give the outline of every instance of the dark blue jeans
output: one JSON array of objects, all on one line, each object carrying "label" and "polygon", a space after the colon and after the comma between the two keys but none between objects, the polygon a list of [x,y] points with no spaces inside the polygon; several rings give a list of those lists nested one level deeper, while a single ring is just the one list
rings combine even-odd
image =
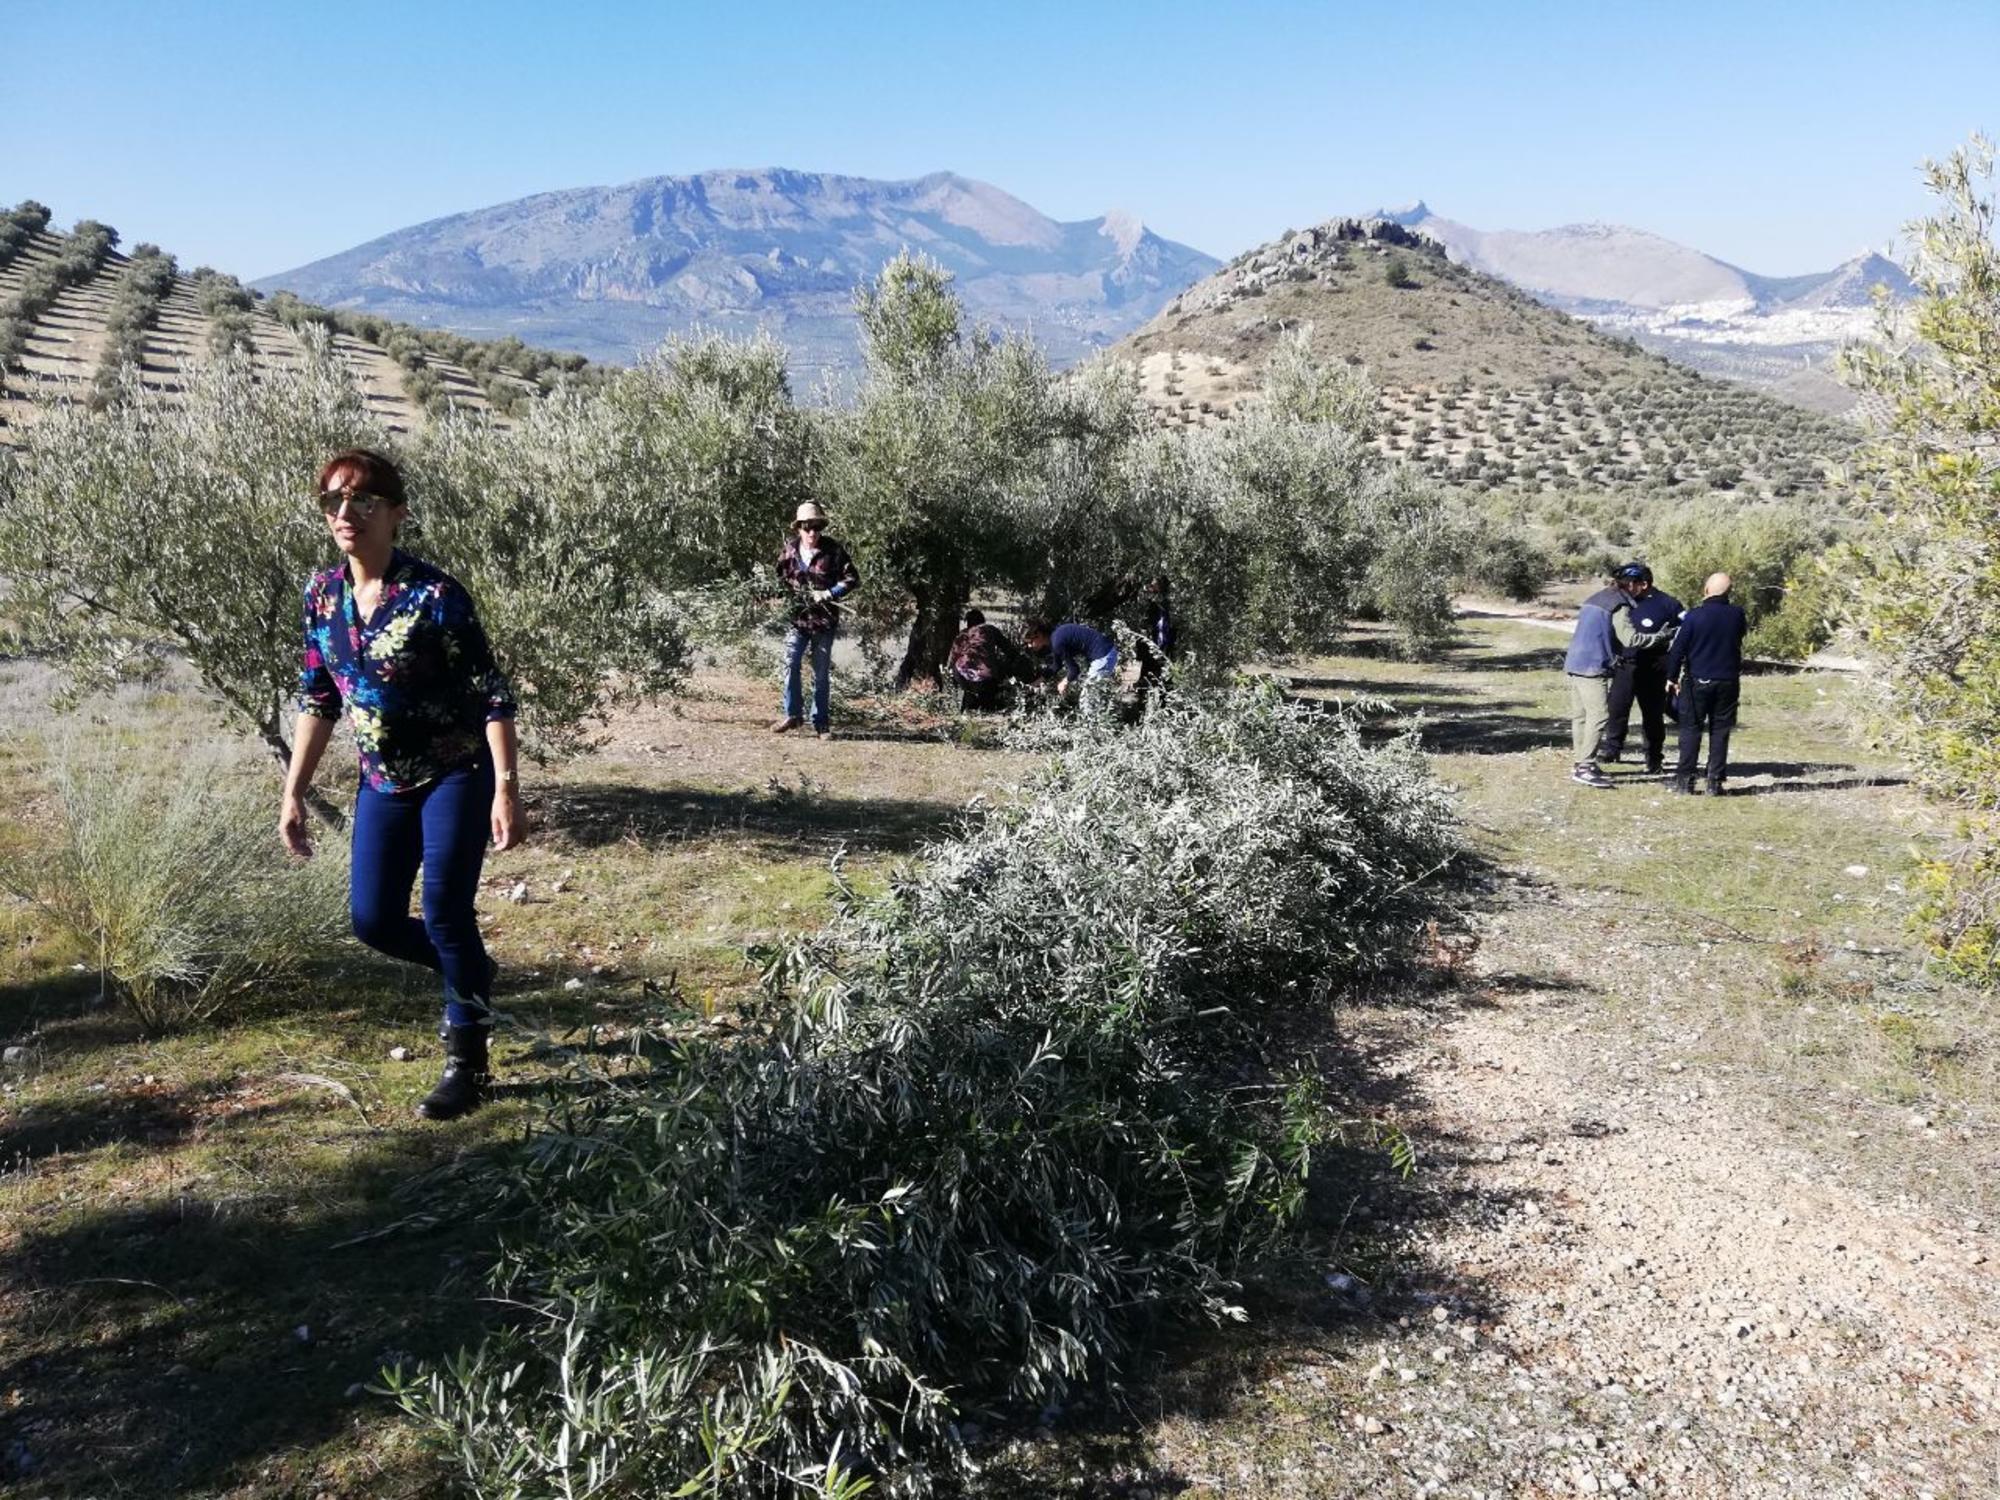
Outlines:
[{"label": "dark blue jeans", "polygon": [[[482,760],[414,791],[388,794],[363,785],[356,801],[352,833],[351,906],[353,929],[360,941],[388,955],[439,972],[443,978],[448,1021],[464,1025],[482,1018],[490,1000],[491,968],[476,921],[474,905],[484,856],[490,840],[490,811],[496,785],[491,764]],[[409,915],[410,897],[420,866],[423,874],[421,922]]]},{"label": "dark blue jeans", "polygon": [[801,677],[803,659],[810,653],[814,678],[811,719],[815,730],[823,732],[829,727],[831,658],[836,632],[834,628],[809,633],[794,626],[786,638],[785,677],[780,710],[787,719],[804,718]]}]

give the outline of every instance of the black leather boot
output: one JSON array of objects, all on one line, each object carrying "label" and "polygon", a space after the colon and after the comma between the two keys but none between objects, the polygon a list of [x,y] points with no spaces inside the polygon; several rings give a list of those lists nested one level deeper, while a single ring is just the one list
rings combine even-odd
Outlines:
[{"label": "black leather boot", "polygon": [[1694,782],[1692,777],[1678,777],[1674,779],[1672,790],[1674,794],[1691,796],[1695,794]]},{"label": "black leather boot", "polygon": [[1706,794],[1711,797],[1720,797],[1726,795],[1723,780],[1718,778],[1709,778],[1706,783]]},{"label": "black leather boot", "polygon": [[436,1086],[415,1106],[418,1116],[433,1121],[445,1121],[457,1118],[476,1110],[484,1102],[490,1080],[489,1051],[490,1024],[447,1025],[439,1030],[445,1056],[443,1072]]}]

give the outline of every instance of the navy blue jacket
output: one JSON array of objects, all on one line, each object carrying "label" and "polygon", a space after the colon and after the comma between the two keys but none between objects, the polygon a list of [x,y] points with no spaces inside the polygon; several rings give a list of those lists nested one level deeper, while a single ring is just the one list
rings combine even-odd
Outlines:
[{"label": "navy blue jacket", "polygon": [[1070,679],[1078,678],[1091,663],[1108,655],[1116,659],[1117,647],[1113,639],[1082,623],[1070,622],[1058,626],[1051,635],[1048,656],[1053,666]]},{"label": "navy blue jacket", "polygon": [[[1683,615],[1684,607],[1679,600],[1656,587],[1643,598],[1633,598],[1630,605],[1633,627],[1641,634],[1653,634],[1664,630]],[[1632,648],[1624,653],[1626,657],[1645,662],[1659,662],[1667,653],[1669,646],[1663,642],[1652,646]]]},{"label": "navy blue jacket", "polygon": [[1690,677],[1699,680],[1737,680],[1741,674],[1743,641],[1748,629],[1744,610],[1722,597],[1708,598],[1687,611],[1667,657],[1666,670],[1669,682],[1679,678],[1684,665]]}]

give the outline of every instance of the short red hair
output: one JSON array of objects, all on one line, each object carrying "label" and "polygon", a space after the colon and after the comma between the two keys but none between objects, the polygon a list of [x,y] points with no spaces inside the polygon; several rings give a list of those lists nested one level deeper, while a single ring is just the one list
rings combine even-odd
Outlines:
[{"label": "short red hair", "polygon": [[324,493],[331,488],[345,488],[377,496],[393,505],[402,506],[407,504],[405,484],[400,470],[393,461],[381,453],[366,448],[353,448],[337,453],[327,461],[320,471],[317,484],[318,492]]}]

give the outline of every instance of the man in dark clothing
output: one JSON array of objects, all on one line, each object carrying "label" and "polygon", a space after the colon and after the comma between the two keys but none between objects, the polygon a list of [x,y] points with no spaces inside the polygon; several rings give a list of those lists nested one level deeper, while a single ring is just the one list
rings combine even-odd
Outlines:
[{"label": "man in dark clothing", "polygon": [[[1660,638],[1653,645],[1622,650],[1609,683],[1606,724],[1594,758],[1599,762],[1615,764],[1620,760],[1629,728],[1630,713],[1635,701],[1640,709],[1646,769],[1651,774],[1663,769],[1667,675],[1664,667],[1670,639]],[[1628,595],[1634,632],[1645,636],[1672,630],[1685,608],[1677,599],[1654,586],[1652,572],[1644,563],[1632,562],[1614,573],[1614,582]]]},{"label": "man in dark clothing", "polygon": [[1665,642],[1666,632],[1639,634],[1633,619],[1630,597],[1616,582],[1584,600],[1564,663],[1572,710],[1573,782],[1597,789],[1609,789],[1613,784],[1598,768],[1593,756],[1604,735],[1610,681],[1622,654]]},{"label": "man in dark clothing", "polygon": [[1687,611],[1666,659],[1669,690],[1676,693],[1679,721],[1679,754],[1673,791],[1692,795],[1695,771],[1704,727],[1710,736],[1705,788],[1710,796],[1721,796],[1727,768],[1729,742],[1738,712],[1743,640],[1748,630],[1745,612],[1727,599],[1733,582],[1728,574],[1716,573],[1706,581],[1702,603]]}]

